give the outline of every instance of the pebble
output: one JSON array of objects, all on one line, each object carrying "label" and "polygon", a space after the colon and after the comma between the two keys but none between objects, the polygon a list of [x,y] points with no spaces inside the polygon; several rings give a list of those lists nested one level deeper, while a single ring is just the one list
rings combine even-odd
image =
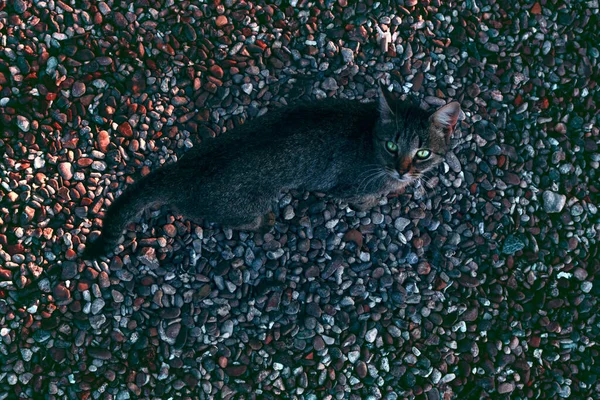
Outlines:
[{"label": "pebble", "polygon": [[525,245],[520,239],[513,235],[509,235],[505,240],[502,249],[503,254],[507,254],[511,255],[521,250],[525,247]]},{"label": "pebble", "polygon": [[80,97],[86,93],[86,85],[82,82],[74,82],[71,93],[73,97]]},{"label": "pebble", "polygon": [[29,120],[28,119],[24,117],[19,115],[18,117],[17,115],[17,124],[18,128],[24,132],[29,132],[30,130],[31,125]]},{"label": "pebble", "polygon": [[501,394],[512,393],[514,390],[514,384],[505,382],[506,383],[502,383],[499,385],[497,390],[499,394]]},{"label": "pebble", "polygon": [[105,304],[104,300],[100,298],[98,298],[93,301],[91,305],[91,313],[94,315],[98,314],[104,308]]},{"label": "pebble", "polygon": [[241,86],[243,92],[249,95],[250,94],[252,93],[253,88],[252,84],[248,83],[246,83]]},{"label": "pebble", "polygon": [[101,151],[106,152],[108,148],[108,146],[110,142],[110,137],[107,131],[103,130],[101,130],[98,134],[98,145]]},{"label": "pebble", "polygon": [[403,232],[405,228],[409,225],[411,221],[409,219],[401,217],[398,217],[394,222],[394,226],[398,231]]},{"label": "pebble", "polygon": [[556,193],[551,191],[544,191],[542,197],[543,198],[544,210],[548,213],[557,213],[561,212],[564,207],[566,203],[566,196],[561,194]]},{"label": "pebble", "polygon": [[342,48],[341,50],[342,58],[343,56],[343,61],[348,64],[354,62],[354,52],[350,49],[346,48]]},{"label": "pebble", "polygon": [[73,175],[73,168],[70,162],[63,162],[58,165],[58,171],[63,178],[64,179],[68,181],[72,179]]},{"label": "pebble", "polygon": [[106,321],[106,317],[102,314],[98,315],[97,315],[90,317],[89,321],[92,328],[97,330],[101,328],[102,326]]},{"label": "pebble", "polygon": [[337,83],[334,78],[330,77],[328,78],[326,78],[321,85],[321,87],[325,90],[330,90],[328,91],[334,90],[334,91],[338,89],[338,87]]},{"label": "pebble", "polygon": [[12,5],[16,13],[21,14],[23,14],[28,8],[28,4],[26,1],[22,0],[13,0]]},{"label": "pebble", "polygon": [[61,279],[65,280],[75,278],[78,272],[77,264],[75,262],[65,261],[67,262],[63,262],[62,266]]},{"label": "pebble", "polygon": [[154,269],[158,268],[160,264],[159,263],[158,259],[156,258],[155,249],[153,248],[147,247],[142,250],[141,254],[138,258],[138,260],[147,266],[152,269]]},{"label": "pebble", "polygon": [[374,342],[376,338],[378,333],[376,328],[375,328],[368,330],[365,336],[365,340],[370,343],[372,343]]}]

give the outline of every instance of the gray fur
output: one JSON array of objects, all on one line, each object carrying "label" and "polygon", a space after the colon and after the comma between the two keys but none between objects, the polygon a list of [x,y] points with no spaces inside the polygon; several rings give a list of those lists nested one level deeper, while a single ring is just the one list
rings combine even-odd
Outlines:
[{"label": "gray fur", "polygon": [[[379,104],[331,99],[274,110],[223,135],[208,141],[188,152],[176,163],[161,167],[127,189],[107,210],[102,236],[86,248],[87,257],[95,257],[112,250],[120,238],[127,223],[138,213],[151,204],[170,204],[176,212],[194,221],[206,220],[237,229],[256,230],[273,224],[272,214],[268,215],[272,204],[281,191],[292,189],[323,192],[350,203],[361,209],[372,207],[381,196],[400,189],[440,163],[444,156],[460,110],[458,103],[451,103],[433,115],[409,104],[397,102],[387,95],[381,95]],[[420,148],[430,149],[434,154],[427,161],[416,161],[415,152]],[[393,154],[386,148],[386,141],[397,143],[398,151]]]}]

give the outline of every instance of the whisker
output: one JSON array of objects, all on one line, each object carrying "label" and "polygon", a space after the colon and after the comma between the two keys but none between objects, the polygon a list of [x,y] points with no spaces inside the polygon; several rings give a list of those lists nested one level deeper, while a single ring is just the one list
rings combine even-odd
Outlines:
[{"label": "whisker", "polygon": [[379,170],[374,172],[364,179],[361,182],[358,187],[356,192],[359,193],[364,189],[366,190],[368,186],[375,182],[376,182],[388,174],[387,173],[386,171],[380,168]]}]

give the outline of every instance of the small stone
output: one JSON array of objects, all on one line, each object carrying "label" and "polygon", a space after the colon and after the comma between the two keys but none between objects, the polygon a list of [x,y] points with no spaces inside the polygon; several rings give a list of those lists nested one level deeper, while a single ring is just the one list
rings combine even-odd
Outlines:
[{"label": "small stone", "polygon": [[124,136],[128,138],[132,137],[133,135],[133,131],[131,125],[128,123],[130,122],[124,122],[118,126],[118,132],[122,134]]},{"label": "small stone", "polygon": [[27,384],[32,379],[34,375],[30,372],[27,372],[19,375],[19,380],[22,382],[20,383]]},{"label": "small stone", "polygon": [[171,325],[166,329],[166,334],[169,338],[174,339],[176,339],[181,329],[181,325],[180,323],[176,323]]},{"label": "small stone", "polygon": [[102,171],[106,170],[107,166],[107,164],[103,161],[99,161],[97,160],[92,162],[91,167],[93,170],[102,172]]},{"label": "small stone", "polygon": [[181,314],[181,309],[176,307],[171,307],[163,309],[162,309],[160,313],[161,318],[168,319],[174,319],[180,316]]},{"label": "small stone", "polygon": [[313,340],[313,346],[315,350],[320,351],[324,349],[325,347],[325,343],[322,337],[318,335],[317,334]]},{"label": "small stone", "polygon": [[109,360],[112,358],[112,354],[109,350],[101,348],[93,347],[89,347],[87,351],[90,356],[97,359],[104,360]]},{"label": "small stone", "polygon": [[583,214],[584,213],[584,209],[582,205],[578,203],[576,203],[571,207],[570,212],[572,216],[579,216]]},{"label": "small stone", "polygon": [[247,369],[247,365],[231,365],[226,368],[225,369],[225,373],[230,376],[233,377],[237,377],[241,376],[245,373]]},{"label": "small stone", "polygon": [[401,217],[398,217],[394,222],[394,226],[398,231],[403,232],[405,228],[409,225],[411,221],[409,219]]},{"label": "small stone", "polygon": [[373,343],[376,339],[378,332],[376,328],[374,328],[367,331],[365,336],[365,340],[370,343]]},{"label": "small stone", "polygon": [[331,77],[329,77],[325,79],[321,85],[322,89],[330,91],[339,89],[337,83],[335,79]]},{"label": "small stone", "polygon": [[26,118],[22,116],[17,116],[17,124],[18,128],[25,132],[28,132],[30,129],[30,121]]},{"label": "small stone", "polygon": [[157,258],[156,259],[155,249],[150,247],[146,247],[141,250],[141,254],[138,258],[138,260],[147,266],[151,269],[155,269],[159,267],[159,262]]},{"label": "small stone", "polygon": [[349,231],[344,235],[343,239],[348,242],[353,242],[359,247],[357,248],[361,248],[363,244],[363,236],[360,231],[354,229]]},{"label": "small stone", "polygon": [[41,330],[34,331],[33,337],[36,342],[43,343],[45,342],[52,337],[51,333],[45,330]]},{"label": "small stone", "polygon": [[581,288],[582,292],[586,293],[590,293],[593,287],[593,283],[588,281],[585,281],[581,283]]},{"label": "small stone", "polygon": [[22,357],[25,362],[29,362],[31,359],[33,355],[33,352],[28,348],[22,348],[20,349],[21,355]]},{"label": "small stone", "polygon": [[246,72],[248,75],[255,76],[259,75],[260,71],[260,70],[257,66],[253,65],[251,66],[249,66],[246,70]]},{"label": "small stone", "polygon": [[446,161],[451,169],[456,173],[460,172],[462,168],[460,162],[455,154],[451,151],[448,151],[446,155]]},{"label": "small stone", "polygon": [[98,8],[100,12],[104,15],[108,15],[111,11],[111,9],[107,4],[107,3],[102,1],[98,4]]},{"label": "small stone", "polygon": [[341,51],[342,56],[344,61],[346,64],[353,63],[354,61],[354,53],[351,49],[347,48],[342,48]]},{"label": "small stone", "polygon": [[224,72],[222,68],[218,65],[214,64],[216,65],[211,66],[210,69],[209,69],[212,75],[219,79],[223,78],[224,74]]},{"label": "small stone", "polygon": [[114,12],[112,16],[113,16],[113,20],[115,24],[118,28],[124,29],[128,26],[128,22],[124,15],[120,12]]},{"label": "small stone", "polygon": [[509,235],[505,240],[503,245],[502,252],[505,254],[511,255],[521,250],[525,247],[525,244],[519,239],[513,235]]},{"label": "small stone", "polygon": [[584,281],[588,276],[588,272],[584,269],[579,267],[575,269],[573,273],[576,278],[581,281]]},{"label": "small stone", "polygon": [[66,280],[74,278],[77,275],[78,271],[77,265],[75,262],[69,261],[65,261],[67,262],[63,262],[62,266],[61,279]]},{"label": "small stone", "polygon": [[73,97],[81,97],[86,91],[86,85],[82,82],[78,81],[74,83],[72,88],[71,93]]},{"label": "small stone", "polygon": [[98,298],[94,300],[91,305],[91,311],[93,315],[95,315],[99,313],[104,307],[105,306],[105,302],[102,298]]},{"label": "small stone", "polygon": [[283,214],[284,218],[284,220],[290,220],[294,218],[295,217],[295,213],[293,208],[291,205],[287,205],[284,210]]},{"label": "small stone", "polygon": [[251,83],[246,83],[241,86],[243,92],[249,95],[252,93],[253,87]]},{"label": "small stone", "polygon": [[367,375],[367,367],[364,361],[361,360],[356,363],[356,367],[355,368],[356,372],[359,377],[359,378],[364,379]]},{"label": "small stone", "polygon": [[106,321],[106,317],[102,314],[98,315],[97,315],[90,317],[89,321],[92,328],[95,329],[100,329],[102,326]]},{"label": "small stone", "polygon": [[15,11],[17,14],[21,14],[25,12],[28,8],[28,4],[26,1],[22,0],[13,0],[13,7]]},{"label": "small stone", "polygon": [[172,238],[176,236],[177,235],[177,231],[176,227],[172,224],[168,224],[164,226],[163,229],[165,233],[168,236]]},{"label": "small stone", "polygon": [[228,20],[226,16],[222,15],[221,15],[217,17],[215,22],[218,27],[221,27],[228,24]]},{"label": "small stone", "polygon": [[564,207],[566,203],[566,196],[561,194],[556,193],[551,191],[545,191],[542,196],[544,205],[544,210],[548,213],[557,213],[561,212]]},{"label": "small stone", "polygon": [[99,147],[101,151],[106,152],[109,144],[110,144],[110,137],[107,131],[103,130],[101,130],[98,134],[97,140],[98,144],[98,148]]},{"label": "small stone", "polygon": [[468,87],[467,88],[467,92],[471,98],[476,98],[481,92],[481,91],[479,87],[476,83],[474,83]]},{"label": "small stone", "polygon": [[101,271],[98,277],[98,282],[100,287],[102,288],[106,288],[110,286],[110,279],[106,271]]},{"label": "small stone", "polygon": [[69,300],[71,296],[70,291],[67,287],[62,284],[58,284],[53,290],[53,293],[56,300],[60,301],[64,301]]},{"label": "small stone", "polygon": [[171,99],[171,103],[175,106],[182,106],[187,104],[188,103],[188,99],[184,97],[180,96],[175,96]]},{"label": "small stone", "polygon": [[512,383],[505,382],[499,385],[497,390],[499,394],[501,394],[510,393],[514,391],[514,384]]},{"label": "small stone", "polygon": [[63,162],[58,164],[58,170],[59,174],[64,178],[62,179],[69,180],[73,177],[73,168],[71,163],[67,162]]},{"label": "small stone", "polygon": [[111,295],[113,299],[116,303],[120,303],[124,301],[124,297],[123,294],[118,291],[113,289],[112,291],[111,289]]}]

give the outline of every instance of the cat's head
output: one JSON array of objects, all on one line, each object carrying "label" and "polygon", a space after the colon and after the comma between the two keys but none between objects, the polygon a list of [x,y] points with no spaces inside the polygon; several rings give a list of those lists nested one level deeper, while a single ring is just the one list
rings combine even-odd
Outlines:
[{"label": "cat's head", "polygon": [[407,183],[419,178],[442,162],[450,144],[450,137],[454,130],[461,112],[460,104],[454,101],[442,107],[433,113],[425,111],[415,105],[393,99],[387,90],[380,90],[379,107],[379,118],[375,131],[375,150],[379,163],[390,176],[401,182]]}]

